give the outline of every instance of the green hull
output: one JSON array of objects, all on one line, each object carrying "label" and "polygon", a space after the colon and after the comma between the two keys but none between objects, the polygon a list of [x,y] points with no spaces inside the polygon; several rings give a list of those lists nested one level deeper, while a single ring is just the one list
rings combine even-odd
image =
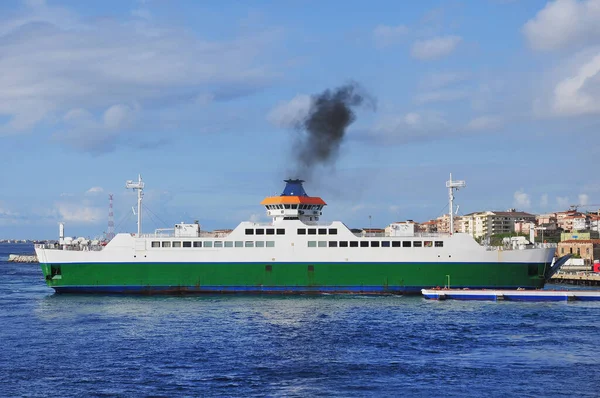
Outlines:
[{"label": "green hull", "polygon": [[544,287],[544,271],[547,264],[541,263],[274,263],[270,264],[260,263],[77,263],[73,264],[40,264],[48,285],[60,293],[141,293],[145,294],[172,293],[334,293],[384,294],[419,293],[422,288],[450,286],[454,288],[495,288],[514,289],[518,288],[535,289]]}]

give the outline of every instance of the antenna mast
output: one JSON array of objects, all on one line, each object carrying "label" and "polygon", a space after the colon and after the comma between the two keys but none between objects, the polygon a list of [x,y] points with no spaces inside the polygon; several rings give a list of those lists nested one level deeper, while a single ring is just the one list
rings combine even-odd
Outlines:
[{"label": "antenna mast", "polygon": [[137,237],[141,237],[142,219],[141,210],[144,184],[142,181],[141,175],[138,175],[138,181],[134,183],[131,179],[126,182],[126,189],[133,189],[138,191],[138,219],[137,224],[138,228]]},{"label": "antenna mast", "polygon": [[109,194],[109,205],[108,222],[108,226],[107,230],[106,239],[109,241],[113,239],[115,235],[114,230],[114,224],[113,203],[113,194]]},{"label": "antenna mast", "polygon": [[454,232],[454,223],[453,212],[454,214],[453,205],[454,196],[453,192],[455,188],[457,190],[460,188],[466,187],[466,183],[464,180],[452,181],[452,175],[450,172],[450,179],[446,182],[446,186],[449,192],[449,200],[450,232],[451,236]]}]

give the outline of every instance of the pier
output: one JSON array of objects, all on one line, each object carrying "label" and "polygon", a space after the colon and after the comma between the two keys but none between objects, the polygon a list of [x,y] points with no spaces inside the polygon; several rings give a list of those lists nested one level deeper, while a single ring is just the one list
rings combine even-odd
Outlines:
[{"label": "pier", "polygon": [[552,276],[551,281],[553,283],[562,283],[575,285],[592,286],[600,286],[600,273],[590,272],[559,272]]},{"label": "pier", "polygon": [[37,256],[35,255],[24,255],[10,254],[8,260],[8,262],[22,263],[37,263],[38,261]]}]

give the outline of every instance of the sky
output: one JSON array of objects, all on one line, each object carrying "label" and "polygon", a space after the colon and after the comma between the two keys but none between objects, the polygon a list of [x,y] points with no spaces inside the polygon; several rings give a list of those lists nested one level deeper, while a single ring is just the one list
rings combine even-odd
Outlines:
[{"label": "sky", "polygon": [[[340,220],[350,227],[380,227],[402,220],[426,221],[448,212],[446,182],[451,174],[468,185],[456,193],[457,214],[513,208],[533,213],[567,210],[571,204],[590,211],[600,208],[600,178],[598,173],[600,133],[600,0],[345,1],[228,1],[106,0],[100,3],[68,0],[2,0],[0,8],[0,239],[52,239],[58,236],[58,222],[64,222],[67,236],[100,237],[107,231],[110,193],[113,197],[115,232],[136,232],[136,193],[124,185],[141,174],[145,184],[143,232],[198,220],[204,229],[233,228],[241,221],[269,221],[259,203],[264,197],[281,193],[286,177],[304,178],[307,194],[321,197],[327,202],[322,221]],[[341,142],[326,161],[309,164],[311,171],[299,176],[296,155],[307,133],[297,127],[318,96],[349,84],[357,86],[370,100],[357,108]]]}]

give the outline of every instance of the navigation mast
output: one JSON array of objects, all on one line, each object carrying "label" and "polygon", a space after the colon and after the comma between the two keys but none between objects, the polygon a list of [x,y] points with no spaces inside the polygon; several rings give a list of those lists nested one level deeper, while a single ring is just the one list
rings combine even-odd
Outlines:
[{"label": "navigation mast", "polygon": [[126,181],[126,189],[132,189],[137,190],[138,194],[138,210],[137,214],[138,218],[137,224],[138,228],[137,237],[141,237],[142,221],[142,201],[144,185],[142,181],[141,175],[138,175],[138,180],[139,181],[135,182],[131,180]]},{"label": "navigation mast", "polygon": [[451,236],[454,232],[454,219],[453,217],[454,213],[453,204],[454,196],[453,191],[454,189],[459,190],[459,188],[466,187],[466,183],[464,180],[460,180],[452,181],[452,175],[450,172],[450,179],[446,182],[446,186],[449,192],[449,200],[450,232]]}]

